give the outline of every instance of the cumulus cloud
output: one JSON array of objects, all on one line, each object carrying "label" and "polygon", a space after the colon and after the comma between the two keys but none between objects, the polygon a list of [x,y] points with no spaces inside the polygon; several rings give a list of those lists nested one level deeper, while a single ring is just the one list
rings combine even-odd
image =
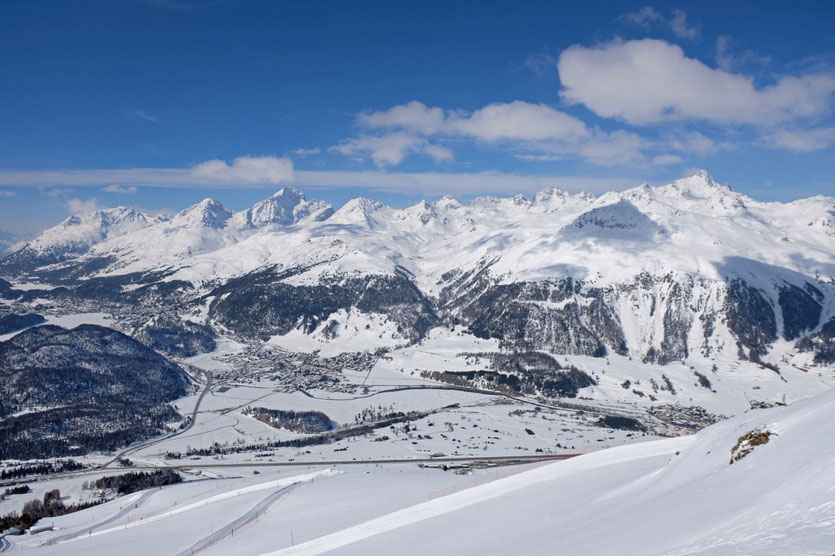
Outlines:
[{"label": "cumulus cloud", "polygon": [[518,141],[538,141],[552,139],[574,141],[588,136],[589,132],[586,126],[581,120],[543,104],[533,104],[517,100],[509,103],[493,103],[473,112],[469,116],[453,114],[448,118],[449,131],[458,134],[489,142],[505,140]]},{"label": "cumulus cloud", "polygon": [[509,103],[492,103],[469,114],[461,111],[445,111],[438,107],[428,107],[417,100],[382,111],[361,113],[358,117],[358,123],[364,127],[374,129],[400,129],[413,133],[425,135],[458,135],[489,142],[504,140],[525,141],[534,141],[546,139],[575,139],[589,134],[586,126],[581,120],[543,104],[534,104],[517,100]]},{"label": "cumulus cloud", "polygon": [[361,113],[357,116],[357,122],[363,127],[375,129],[389,129],[398,128],[413,132],[429,135],[441,132],[446,128],[447,118],[443,109],[436,107],[429,107],[419,101],[412,101],[406,104],[395,106],[387,110],[374,112],[368,111]]},{"label": "cumulus cloud", "polygon": [[72,214],[89,213],[100,209],[105,208],[99,204],[96,198],[81,199],[77,198],[72,198],[66,201],[66,209]]},{"label": "cumulus cloud", "polygon": [[624,41],[616,40],[596,47],[573,46],[562,52],[557,69],[562,83],[561,98],[570,103],[584,105],[602,117],[619,119],[635,125],[643,125],[676,120],[696,119],[725,124],[767,125],[821,114],[827,109],[835,89],[835,73],[825,73],[783,77],[771,86],[757,88],[751,78],[706,66],[699,60],[687,57],[679,46],[655,39]]},{"label": "cumulus cloud", "polygon": [[378,166],[391,166],[399,164],[410,154],[426,154],[439,162],[453,159],[452,151],[437,141],[466,139],[490,145],[501,144],[519,158],[529,160],[552,160],[579,156],[597,165],[612,165],[630,162],[641,159],[642,140],[630,132],[608,132],[590,128],[580,119],[544,104],[536,104],[517,100],[506,103],[492,103],[471,112],[430,107],[416,101],[375,112],[362,112],[356,122],[367,131],[358,137],[342,141],[330,150],[349,156],[369,155]]},{"label": "cumulus cloud", "polygon": [[682,10],[678,9],[673,10],[671,17],[667,17],[651,6],[645,6],[639,10],[625,14],[618,19],[630,24],[638,26],[648,30],[654,26],[659,25],[666,28],[678,37],[691,40],[697,38],[700,34],[700,26],[689,24],[686,13]]},{"label": "cumulus cloud", "polygon": [[686,133],[670,137],[668,141],[669,147],[682,152],[694,153],[702,155],[712,153],[717,151],[721,148],[730,148],[730,145],[724,143],[720,144],[698,131]]},{"label": "cumulus cloud", "polygon": [[643,160],[642,148],[646,146],[644,140],[635,133],[622,130],[618,130],[608,133],[597,132],[593,140],[581,143],[578,147],[578,154],[590,162],[600,166],[609,166],[630,164],[639,162]]},{"label": "cumulus cloud", "polygon": [[117,184],[112,184],[106,186],[102,188],[102,191],[111,193],[126,194],[133,194],[137,192],[137,188],[134,186],[124,186]]},{"label": "cumulus cloud", "polygon": [[357,138],[345,140],[329,150],[345,155],[369,155],[378,167],[389,166],[400,164],[408,154],[423,154],[437,161],[447,161],[453,158],[452,151],[442,146],[433,144],[423,138],[416,135],[400,131],[379,136],[371,135],[364,135]]},{"label": "cumulus cloud", "polygon": [[823,127],[815,129],[795,130],[781,129],[767,135],[764,139],[764,144],[769,147],[789,150],[795,152],[802,153],[806,153],[824,149],[835,143],[835,127]]},{"label": "cumulus cloud", "polygon": [[256,156],[246,155],[234,159],[231,164],[219,159],[210,160],[196,165],[191,168],[191,174],[196,178],[211,181],[227,183],[259,184],[266,183],[275,184],[293,179],[293,165],[291,159],[272,156]]}]

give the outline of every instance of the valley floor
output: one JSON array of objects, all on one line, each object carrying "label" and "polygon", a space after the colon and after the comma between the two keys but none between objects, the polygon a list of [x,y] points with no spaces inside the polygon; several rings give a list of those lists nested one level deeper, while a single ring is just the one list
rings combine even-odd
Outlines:
[{"label": "valley floor", "polygon": [[[137,493],[94,508],[51,520],[57,530],[11,538],[11,549],[33,554],[185,554],[198,547],[206,554],[319,554],[423,554],[427,553],[504,554],[831,554],[835,542],[835,447],[829,441],[835,433],[835,390],[787,407],[751,411],[708,428],[695,435],[613,448],[554,463],[476,470],[466,475],[407,464],[395,464],[299,469],[264,468],[255,476],[251,468],[227,469],[209,478]],[[771,432],[771,439],[731,465],[732,450],[740,437],[754,430]],[[52,488],[54,484],[38,484],[38,489]]]}]

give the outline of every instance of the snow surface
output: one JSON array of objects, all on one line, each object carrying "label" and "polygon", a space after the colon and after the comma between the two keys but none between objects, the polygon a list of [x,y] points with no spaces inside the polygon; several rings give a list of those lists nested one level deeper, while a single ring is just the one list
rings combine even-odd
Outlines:
[{"label": "snow surface", "polygon": [[81,254],[91,246],[106,240],[122,236],[162,221],[166,217],[149,215],[133,208],[120,206],[112,209],[106,209],[70,216],[55,227],[48,229],[31,241],[16,245],[15,249],[27,247],[39,254],[60,253],[67,252]]},{"label": "snow surface", "polygon": [[[481,197],[465,205],[449,197],[397,210],[369,199],[354,199],[335,212],[325,202],[306,200],[301,193],[289,187],[235,215],[210,198],[183,211],[170,220],[84,237],[95,244],[86,257],[114,257],[116,261],[99,273],[114,274],[156,269],[176,270],[168,279],[183,279],[199,283],[241,275],[264,267],[311,267],[307,274],[293,280],[316,281],[320,276],[359,273],[393,274],[398,266],[412,273],[422,291],[437,295],[441,276],[452,268],[469,270],[491,261],[491,271],[512,281],[548,279],[568,273],[598,285],[613,284],[645,271],[651,274],[696,273],[711,279],[744,271],[745,259],[823,278],[835,276],[832,248],[835,231],[835,198],[820,196],[787,203],[762,203],[715,182],[706,172],[702,171],[660,187],[641,186],[596,197],[585,193],[571,194],[555,189],[542,190],[531,199]],[[62,223],[29,244],[33,246],[54,242],[79,228]]]},{"label": "snow surface", "polygon": [[[92,312],[88,313],[80,313],[61,315],[44,315],[47,321],[41,324],[46,324],[55,325],[71,329],[83,324],[92,324],[109,327],[113,325],[113,318],[110,314],[98,312]],[[0,342],[8,340],[26,329],[22,329],[6,334],[0,335]]]},{"label": "snow surface", "polygon": [[[610,449],[554,464],[411,507],[272,554],[316,554],[327,551],[342,554],[422,554],[431,553],[486,554],[490,553],[563,554],[830,554],[835,541],[835,448],[829,440],[835,436],[835,392],[831,391],[791,407],[755,411],[705,429],[694,436]],[[738,437],[753,430],[769,430],[776,436],[733,465],[729,463],[730,452]]]},{"label": "snow surface", "polygon": [[[205,554],[465,554],[717,554],[830,554],[835,542],[835,446],[829,441],[835,433],[835,390],[789,406],[752,411],[704,429],[696,435],[617,447],[546,465],[476,471],[468,476],[408,465],[364,465],[288,471],[263,466],[260,476],[245,468],[220,470],[227,478],[192,481],[136,494],[53,520],[57,531],[13,538],[14,548],[37,554],[146,553],[178,553],[245,515],[288,484],[297,486],[262,510],[254,520],[208,547]],[[731,450],[739,437],[754,430],[770,430],[771,440],[731,465]],[[54,545],[44,545],[52,537],[64,541]],[[55,480],[43,488],[61,485]]]}]

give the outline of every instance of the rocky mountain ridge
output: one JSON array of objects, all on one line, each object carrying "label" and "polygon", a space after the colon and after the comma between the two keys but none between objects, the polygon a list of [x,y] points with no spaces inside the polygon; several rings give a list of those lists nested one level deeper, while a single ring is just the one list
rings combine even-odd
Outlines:
[{"label": "rocky mountain ridge", "polygon": [[[65,277],[72,292],[86,283],[107,284],[114,299],[148,283],[188,285],[169,288],[184,312],[203,306],[202,323],[225,333],[264,340],[296,332],[326,341],[356,337],[362,328],[378,339],[360,349],[418,341],[433,327],[461,328],[477,337],[498,339],[507,348],[593,356],[620,354],[656,364],[724,356],[758,361],[788,354],[810,364],[831,363],[826,324],[835,320],[835,197],[818,197],[786,203],[762,203],[717,183],[704,171],[659,187],[644,186],[597,196],[545,189],[531,199],[480,197],[465,205],[449,196],[398,210],[365,198],[352,200],[336,211],[322,201],[308,201],[300,192],[288,188],[246,210],[233,213],[209,198],[169,219],[99,241],[79,256],[54,264],[29,266],[31,276]],[[24,249],[0,263],[0,272],[13,278]],[[44,235],[61,235],[54,229]]]}]

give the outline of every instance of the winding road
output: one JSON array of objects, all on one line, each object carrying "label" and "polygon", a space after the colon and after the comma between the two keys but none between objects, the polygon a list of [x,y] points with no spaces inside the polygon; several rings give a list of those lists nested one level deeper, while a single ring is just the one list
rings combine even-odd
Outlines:
[{"label": "winding road", "polygon": [[163,437],[154,439],[143,443],[126,448],[119,452],[110,460],[94,468],[97,470],[105,469],[120,459],[127,455],[162,442],[167,441],[182,435],[189,431],[195,425],[200,406],[206,396],[210,391],[213,379],[211,373],[202,369],[191,367],[198,373],[203,375],[205,380],[205,386],[194,406],[190,420],[187,426],[179,431]]}]

